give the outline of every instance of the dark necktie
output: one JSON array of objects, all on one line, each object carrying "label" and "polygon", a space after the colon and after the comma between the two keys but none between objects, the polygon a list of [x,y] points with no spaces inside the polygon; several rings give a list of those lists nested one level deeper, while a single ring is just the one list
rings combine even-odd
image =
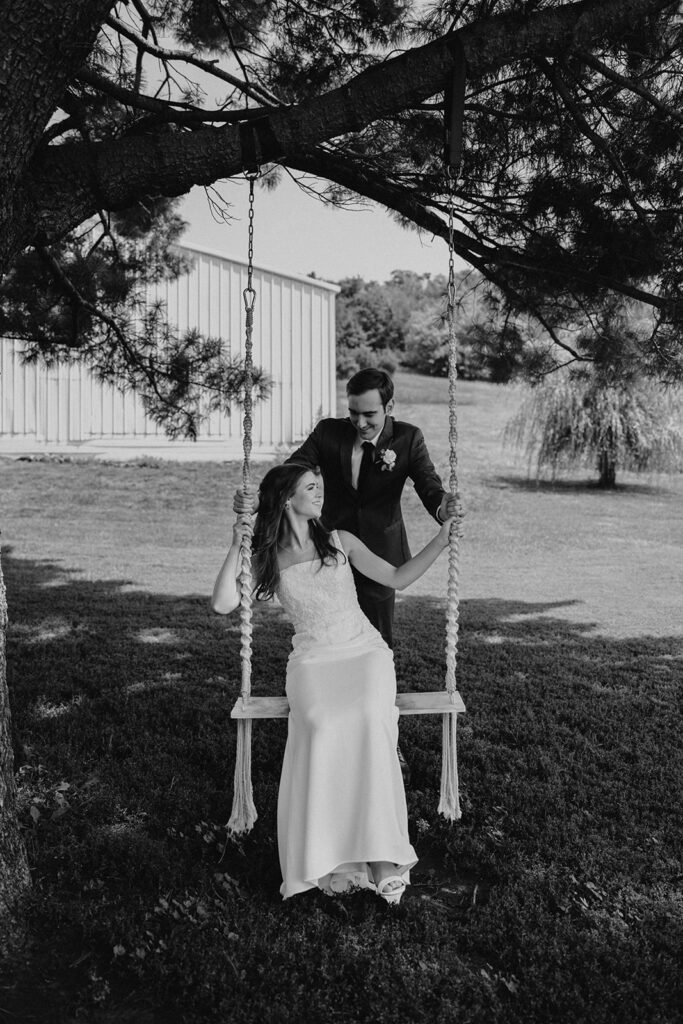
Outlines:
[{"label": "dark necktie", "polygon": [[362,488],[366,482],[372,468],[374,460],[375,446],[370,442],[367,441],[362,444],[363,453],[359,470],[358,481],[358,491]]}]

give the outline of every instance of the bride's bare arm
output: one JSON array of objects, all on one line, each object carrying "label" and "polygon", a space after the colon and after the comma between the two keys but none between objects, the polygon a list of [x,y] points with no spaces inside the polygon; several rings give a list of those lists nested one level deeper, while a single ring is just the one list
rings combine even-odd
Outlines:
[{"label": "bride's bare arm", "polygon": [[241,554],[241,543],[246,527],[238,521],[234,524],[232,543],[225,560],[218,574],[214,587],[211,602],[212,610],[219,614],[228,614],[235,610],[240,604],[241,590],[239,579],[242,561]]},{"label": "bride's bare arm", "polygon": [[404,589],[417,580],[433,563],[441,552],[448,546],[450,526],[453,520],[448,518],[437,533],[419,553],[398,568],[371,552],[363,542],[353,534],[345,531],[339,531],[339,536],[342,546],[352,565],[365,576],[385,586],[400,590]]}]

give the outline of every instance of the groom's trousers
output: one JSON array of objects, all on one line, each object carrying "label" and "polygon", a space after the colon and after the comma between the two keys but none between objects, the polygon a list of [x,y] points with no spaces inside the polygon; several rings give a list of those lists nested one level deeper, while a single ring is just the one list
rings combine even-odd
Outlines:
[{"label": "groom's trousers", "polygon": [[[395,600],[395,591],[391,591],[385,587],[379,588],[377,584],[358,573],[354,571],[354,579],[359,603],[362,611],[370,621],[378,630],[389,647],[393,649],[393,631]],[[380,589],[382,594],[377,594]]]}]

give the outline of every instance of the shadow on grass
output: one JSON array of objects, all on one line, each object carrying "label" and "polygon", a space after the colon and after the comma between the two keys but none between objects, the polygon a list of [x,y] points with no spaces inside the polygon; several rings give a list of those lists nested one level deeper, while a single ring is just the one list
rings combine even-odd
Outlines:
[{"label": "shadow on grass", "polygon": [[630,480],[624,482],[617,480],[615,486],[610,488],[602,487],[595,478],[589,479],[564,478],[554,479],[538,479],[534,476],[508,475],[501,474],[491,478],[492,485],[502,488],[511,488],[523,491],[560,494],[575,493],[594,493],[598,495],[622,494],[647,496],[658,495],[672,491],[670,479],[663,477],[660,482],[637,482]]},{"label": "shadow on grass", "polygon": [[[28,780],[36,771],[57,782],[65,780],[91,804],[103,800],[113,836],[139,833],[141,821],[154,831],[170,828],[182,831],[200,821],[224,821],[229,814],[235,729],[229,714],[240,687],[239,620],[212,615],[207,596],[172,597],[125,589],[126,580],[87,581],[51,562],[15,561],[9,552],[3,559],[9,601],[8,668],[19,768]],[[255,608],[254,688],[264,693],[281,693],[291,631],[278,608]],[[255,776],[259,776],[262,762],[280,754],[285,742],[281,723],[265,723],[254,738]]]},{"label": "shadow on grass", "polygon": [[[331,945],[341,923],[393,934],[391,941],[429,945],[428,924],[448,955],[485,965],[497,992],[503,968],[529,984],[559,1006],[573,971],[593,969],[576,961],[598,956],[585,939],[586,929],[605,929],[614,939],[620,984],[670,993],[666,910],[679,872],[681,748],[676,688],[683,666],[682,638],[607,639],[561,616],[564,603],[470,600],[462,604],[458,685],[468,708],[458,723],[463,820],[454,828],[437,817],[441,724],[429,715],[402,719],[400,740],[413,776],[407,796],[413,837],[422,860],[400,916],[384,920],[366,896],[345,906],[312,894],[281,906],[275,830],[277,785],[286,732],[284,721],[260,722],[254,726],[254,789],[261,819],[249,837],[227,843],[224,824],[229,814],[235,731],[229,713],[239,688],[239,623],[212,615],[205,596],[170,597],[125,589],[125,580],[84,581],[54,563],[15,560],[9,551],[3,558],[10,608],[8,655],[14,719],[23,763],[19,765],[21,812],[36,884],[35,966],[66,1006],[93,1005],[113,992],[181,985],[188,971],[203,979],[205,1006],[224,1007],[229,994],[242,993],[250,957],[269,962],[274,923],[283,913],[306,957],[318,953],[329,914]],[[403,597],[397,609],[396,658],[400,689],[430,690],[443,686],[443,605],[435,599]],[[282,693],[291,630],[278,608],[260,607],[254,615],[254,692]],[[212,959],[253,914],[255,924],[245,953],[230,952],[220,997],[210,985]],[[531,1000],[520,1020],[562,1020]],[[414,978],[417,1002],[430,999],[429,975]],[[492,1002],[483,1000],[480,1020],[504,1020]],[[408,967],[385,962],[388,989]],[[196,961],[188,967],[188,947],[197,941]],[[492,898],[483,906],[474,896],[491,889]],[[296,985],[291,964],[281,984]],[[253,1001],[253,1020],[268,1007]],[[53,927],[59,927],[60,948],[53,949]]]}]

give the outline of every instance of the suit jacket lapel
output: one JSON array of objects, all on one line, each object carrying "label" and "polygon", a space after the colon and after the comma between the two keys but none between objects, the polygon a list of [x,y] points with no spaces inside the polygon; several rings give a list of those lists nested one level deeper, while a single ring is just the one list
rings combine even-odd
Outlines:
[{"label": "suit jacket lapel", "polygon": [[381,451],[390,447],[393,439],[393,419],[390,415],[385,418],[385,424],[377,440],[375,448],[376,453],[375,458],[375,463],[381,461],[380,454]]},{"label": "suit jacket lapel", "polygon": [[356,436],[356,432],[349,420],[345,420],[345,425],[346,428],[343,434],[340,447],[341,472],[344,482],[355,494],[355,491],[352,486],[352,476],[351,459],[352,451]]}]

